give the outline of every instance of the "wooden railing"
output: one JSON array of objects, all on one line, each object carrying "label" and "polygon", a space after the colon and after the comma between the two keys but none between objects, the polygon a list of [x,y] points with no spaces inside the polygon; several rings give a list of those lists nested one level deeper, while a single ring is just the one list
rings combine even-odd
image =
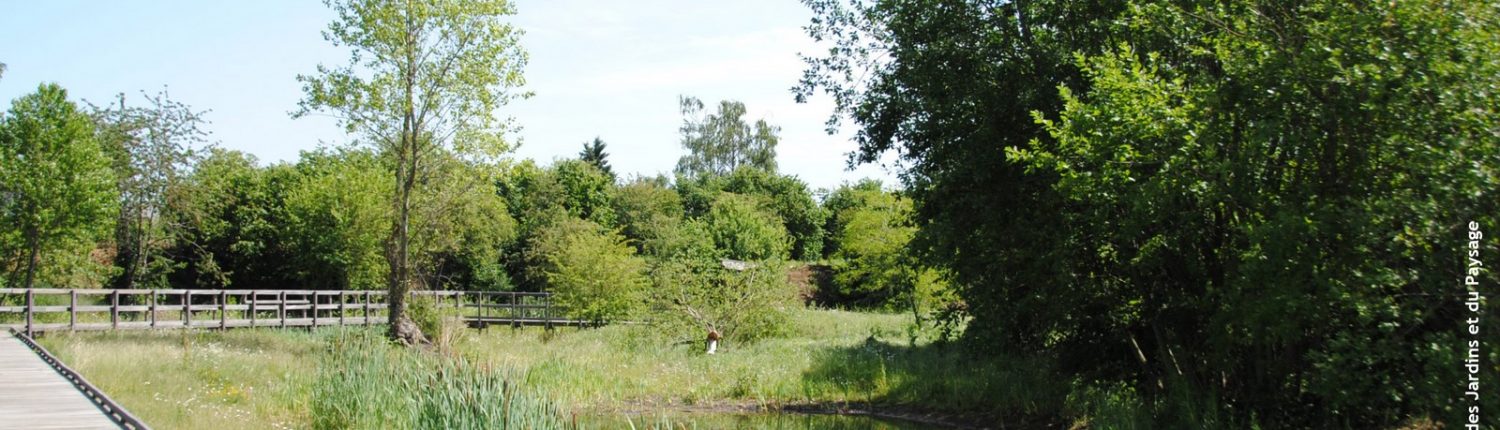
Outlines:
[{"label": "wooden railing", "polygon": [[[381,324],[387,321],[386,291],[254,290],[8,289],[0,289],[0,329],[9,328],[31,335],[37,332],[64,330],[166,329],[185,328],[304,327]],[[409,297],[432,300],[430,305],[451,315],[455,314],[473,326],[480,327],[496,324],[517,326],[538,325],[550,328],[557,325],[584,325],[582,321],[562,318],[553,307],[550,293],[443,291],[412,291]]]}]

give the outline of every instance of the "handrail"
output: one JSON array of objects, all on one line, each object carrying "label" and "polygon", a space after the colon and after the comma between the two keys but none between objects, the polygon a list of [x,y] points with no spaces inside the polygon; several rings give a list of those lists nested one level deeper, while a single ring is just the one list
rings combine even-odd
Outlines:
[{"label": "handrail", "polygon": [[[72,330],[273,327],[306,327],[380,324],[388,314],[387,290],[337,290],[125,289],[0,288],[0,296],[25,297],[22,303],[0,304],[0,316],[15,315],[15,321],[0,322],[0,328],[11,328],[31,336],[38,332],[53,330]],[[467,323],[478,328],[496,324],[556,326],[584,325],[589,322],[573,320],[553,308],[550,292],[529,292],[437,290],[412,290],[409,297],[434,300],[437,309],[452,309]],[[78,313],[101,316],[80,319]],[[60,317],[36,318],[49,314]]]},{"label": "handrail", "polygon": [[12,328],[11,332],[52,368],[76,387],[93,403],[103,411],[107,417],[124,428],[132,430],[150,430],[148,426],[89,382],[81,375],[64,364],[48,351],[25,334],[17,332]]}]

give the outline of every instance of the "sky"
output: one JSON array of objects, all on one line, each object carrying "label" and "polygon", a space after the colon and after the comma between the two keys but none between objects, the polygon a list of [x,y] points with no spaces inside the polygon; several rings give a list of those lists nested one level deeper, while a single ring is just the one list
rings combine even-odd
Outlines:
[{"label": "sky", "polygon": [[[812,14],[796,0],[718,1],[634,1],[520,0],[511,22],[526,32],[520,42],[531,57],[524,74],[534,97],[513,102],[495,114],[514,118],[522,130],[511,138],[522,142],[513,157],[547,162],[576,156],[584,142],[600,136],[607,144],[610,164],[620,175],[670,173],[684,151],[680,144],[679,95],[697,96],[710,106],[725,98],[745,102],[748,123],[762,117],[782,128],[777,160],[782,172],[800,177],[814,188],[827,188],[869,177],[893,184],[895,171],[875,164],[847,170],[845,155],[856,147],[847,128],[830,137],[823,129],[833,106],[827,96],[796,104],[790,91],[804,69],[798,54],[826,52],[801,30]],[[7,103],[49,81],[62,85],[74,100],[108,104],[122,91],[130,103],[165,88],[172,99],[205,111],[211,138],[220,146],[256,154],[263,164],[296,160],[300,151],[347,143],[352,139],[328,117],[289,118],[302,94],[296,75],[312,73],[318,64],[347,64],[348,51],[325,42],[321,35],[334,13],[315,0],[215,1],[154,0],[129,2],[66,0],[45,1],[0,0],[0,62],[8,66],[0,82],[0,101]]]}]

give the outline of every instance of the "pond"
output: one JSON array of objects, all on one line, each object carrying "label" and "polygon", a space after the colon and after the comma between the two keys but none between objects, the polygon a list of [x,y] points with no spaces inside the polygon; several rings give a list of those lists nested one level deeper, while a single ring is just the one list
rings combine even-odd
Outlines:
[{"label": "pond", "polygon": [[628,429],[633,427],[641,430],[654,428],[656,423],[671,423],[671,428],[708,429],[834,430],[911,430],[935,428],[930,424],[877,418],[866,416],[784,413],[745,413],[693,412],[662,415],[608,415],[579,417],[579,424],[584,428]]}]

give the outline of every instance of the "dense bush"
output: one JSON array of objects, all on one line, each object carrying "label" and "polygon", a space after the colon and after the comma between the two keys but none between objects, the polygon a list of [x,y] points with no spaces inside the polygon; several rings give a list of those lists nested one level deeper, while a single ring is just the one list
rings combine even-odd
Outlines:
[{"label": "dense bush", "polygon": [[[1465,405],[1458,395],[1463,288],[1454,282],[1468,222],[1497,226],[1500,154],[1495,77],[1500,75],[1500,15],[1492,2],[1401,1],[1378,8],[1352,8],[1341,2],[1067,2],[810,1],[817,16],[808,31],[841,47],[811,61],[798,96],[824,91],[858,126],[859,160],[872,161],[892,150],[911,164],[904,178],[922,229],[917,240],[953,271],[974,318],[967,331],[978,349],[1054,356],[1062,369],[1144,409],[1149,427],[1206,427],[1385,428],[1428,417],[1458,427]],[[1482,361],[1500,360],[1500,351],[1485,350]],[[1496,409],[1494,397],[1482,400],[1484,410]]]},{"label": "dense bush", "polygon": [[762,210],[758,200],[752,197],[723,192],[713,203],[704,218],[711,236],[720,252],[720,257],[741,260],[780,260],[787,258],[790,245],[790,240],[780,222],[772,215]]},{"label": "dense bush", "polygon": [[590,221],[567,218],[541,229],[528,244],[527,259],[535,278],[543,280],[548,291],[554,293],[554,303],[572,317],[599,322],[604,322],[624,317],[636,310],[643,301],[642,294],[649,282],[645,275],[646,264],[625,241],[621,236]]},{"label": "dense bush", "polygon": [[760,207],[778,218],[791,240],[790,257],[801,260],[816,260],[823,256],[825,230],[823,226],[828,214],[814,199],[806,184],[795,177],[752,168],[740,168],[726,175],[706,175],[693,178],[678,177],[677,183],[678,191],[681,195],[686,212],[692,216],[703,216],[710,210],[721,193],[728,192],[756,198]]},{"label": "dense bush", "polygon": [[642,177],[631,181],[615,190],[613,206],[623,233],[639,251],[645,252],[644,244],[664,234],[664,230],[673,228],[676,223],[681,223],[685,215],[681,199],[664,177],[646,178]]},{"label": "dense bush", "polygon": [[717,330],[730,342],[743,342],[762,338],[782,336],[789,330],[789,312],[799,305],[794,287],[786,281],[785,268],[780,262],[760,262],[743,271],[727,270],[716,261],[700,259],[661,260],[651,268],[652,287],[649,297],[656,307],[671,311],[659,315],[657,323],[668,333],[691,340],[700,340],[710,330]]}]

